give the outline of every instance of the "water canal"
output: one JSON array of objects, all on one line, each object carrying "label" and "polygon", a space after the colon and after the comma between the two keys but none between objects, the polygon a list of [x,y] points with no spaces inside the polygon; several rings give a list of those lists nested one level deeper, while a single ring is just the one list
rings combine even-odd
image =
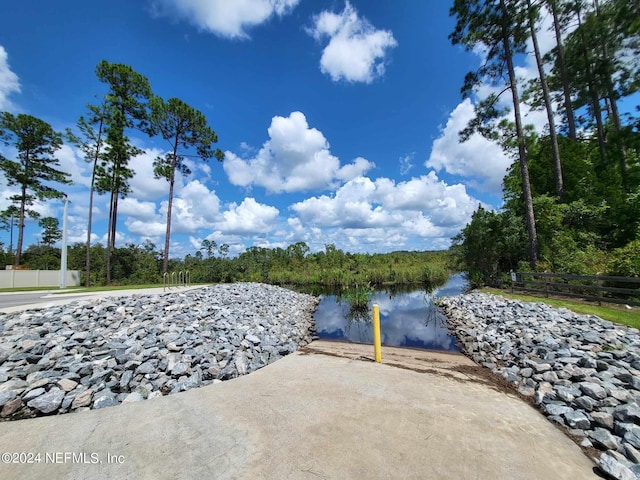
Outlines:
[{"label": "water canal", "polygon": [[355,308],[339,294],[323,294],[314,316],[316,322],[317,334],[321,339],[349,342],[372,343],[373,336],[371,318],[371,307],[375,302],[380,306],[382,344],[388,346],[406,347],[455,352],[461,351],[455,337],[448,331],[446,317],[432,302],[435,298],[463,293],[467,288],[467,281],[461,273],[451,276],[445,285],[430,290],[420,289],[413,286],[400,291],[396,288],[375,290],[370,295],[366,307]]}]

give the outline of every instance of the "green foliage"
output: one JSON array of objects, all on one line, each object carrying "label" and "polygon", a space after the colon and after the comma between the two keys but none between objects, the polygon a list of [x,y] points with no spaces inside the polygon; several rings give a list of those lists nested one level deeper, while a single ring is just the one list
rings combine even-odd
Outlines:
[{"label": "green foliage", "polygon": [[176,261],[170,270],[190,270],[192,282],[213,282],[256,281],[282,285],[322,285],[331,287],[362,288],[367,285],[402,284],[409,283],[430,285],[443,283],[455,269],[450,252],[395,252],[387,254],[353,254],[344,252],[332,245],[327,245],[324,251],[309,254],[309,247],[302,241],[284,249],[279,247],[271,249],[260,247],[251,247],[236,257],[231,259],[224,257],[204,257],[199,251],[195,256],[187,255],[183,261]]},{"label": "green foliage", "polygon": [[42,200],[61,198],[64,194],[50,185],[54,183],[71,184],[70,175],[55,168],[60,166],[59,160],[54,157],[55,153],[62,145],[62,136],[47,123],[33,116],[22,114],[16,116],[4,111],[0,116],[0,140],[6,145],[11,145],[17,150],[17,157],[14,161],[0,155],[0,168],[4,173],[9,186],[18,186],[21,192],[8,198],[19,211],[18,218],[18,240],[15,258],[16,265],[20,264],[23,244],[23,238],[25,217],[38,218],[39,214],[34,210],[30,208],[36,200]]},{"label": "green foliage", "polygon": [[631,276],[640,277],[640,239],[628,243],[625,247],[624,247],[613,250],[609,268],[608,270],[608,274],[622,276]]},{"label": "green foliage", "polygon": [[60,269],[61,252],[59,248],[54,248],[48,245],[30,245],[25,251],[23,255],[23,265],[32,270],[55,270]]},{"label": "green foliage", "polygon": [[53,244],[62,239],[62,232],[59,227],[59,222],[57,218],[53,217],[44,217],[39,220],[38,224],[43,230],[41,234],[41,243],[46,246],[50,247],[54,245]]},{"label": "green foliage", "polygon": [[348,302],[352,309],[364,309],[368,310],[368,305],[374,290],[369,283],[365,285],[356,285],[351,287],[347,287],[343,289],[340,295],[340,299]]},{"label": "green foliage", "polygon": [[128,166],[129,159],[140,153],[140,149],[132,145],[126,133],[127,129],[136,128],[143,131],[148,131],[150,127],[147,104],[152,94],[148,79],[134,70],[128,65],[113,63],[102,60],[95,69],[97,78],[108,86],[108,91],[104,97],[103,107],[100,111],[106,134],[104,152],[100,153],[101,163],[95,167],[95,188],[98,193],[110,192],[110,201],[107,239],[107,262],[106,275],[107,283],[111,283],[111,255],[115,247],[118,206],[118,200],[127,196],[130,192],[129,181],[133,176],[133,172]]},{"label": "green foliage", "polygon": [[[112,283],[121,285],[150,284],[159,284],[163,282],[160,272],[160,254],[156,250],[155,245],[148,241],[141,245],[128,244],[123,248],[116,248],[113,254],[112,271]],[[90,247],[91,262],[92,268],[90,272],[90,286],[101,286],[106,285],[106,262],[107,254],[106,249],[101,243]],[[68,269],[73,270],[83,270],[85,262],[86,245],[77,243],[69,248],[68,257]],[[55,248],[59,263],[60,250]]]},{"label": "green foliage", "polygon": [[469,280],[474,287],[484,283],[495,285],[500,283],[501,274],[518,268],[518,263],[522,258],[526,258],[526,233],[524,224],[517,216],[507,211],[500,213],[486,210],[480,206],[473,215],[471,223],[466,226],[461,233],[453,239],[454,250],[459,256],[469,275]]},{"label": "green foliage", "polygon": [[[526,162],[514,162],[504,179],[504,206],[501,212],[476,211],[471,222],[452,242],[463,267],[467,269],[473,284],[499,284],[510,269],[528,269],[522,225],[529,217],[525,192],[527,170],[538,239],[539,271],[582,274],[610,273],[624,275],[639,275],[637,243],[640,238],[640,122],[636,116],[620,114],[617,103],[640,89],[640,64],[635,60],[640,53],[639,2],[616,0],[605,2],[545,1],[560,34],[571,23],[575,28],[556,37],[561,39],[544,60],[552,67],[548,80],[556,102],[563,104],[566,124],[558,126],[560,132],[569,131],[569,136],[557,135],[557,151],[551,134],[539,136],[530,129],[526,134]],[[514,47],[521,46],[521,11],[540,7],[536,2],[460,0],[455,2],[451,12],[457,16],[456,30],[449,38],[468,47],[481,41],[490,48],[486,62],[478,72],[466,76],[463,90],[467,95],[481,79],[495,79],[495,68],[504,68],[505,64],[493,66],[491,60],[497,57],[509,60],[501,48],[491,50],[500,26],[499,17],[508,22]],[[479,114],[462,134],[463,138],[476,131],[499,142],[507,152],[513,150],[513,126],[503,119],[504,113],[497,106],[497,97],[491,97],[478,103]],[[541,77],[530,84],[525,98],[534,107],[542,106]],[[553,160],[557,156],[561,158],[563,192],[559,194],[558,169]],[[498,9],[505,6],[513,6],[508,18]],[[575,115],[578,128],[568,120]]]},{"label": "green foliage", "polygon": [[161,97],[153,96],[149,101],[150,115],[149,133],[153,135],[158,134],[170,144],[170,151],[163,156],[157,157],[154,161],[154,173],[157,178],[165,178],[169,183],[169,194],[166,221],[166,228],[165,243],[163,255],[163,272],[167,273],[169,254],[171,227],[171,218],[176,170],[186,176],[192,172],[184,161],[186,153],[192,151],[196,154],[188,155],[192,158],[198,158],[204,161],[214,157],[221,162],[224,158],[224,153],[219,149],[214,149],[212,145],[218,141],[217,134],[211,129],[205,116],[198,110],[190,106],[178,98],[170,98],[166,103]]}]

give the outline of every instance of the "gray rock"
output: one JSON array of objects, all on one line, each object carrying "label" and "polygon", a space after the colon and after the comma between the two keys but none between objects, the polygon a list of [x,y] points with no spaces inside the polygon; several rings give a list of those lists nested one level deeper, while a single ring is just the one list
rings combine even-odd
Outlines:
[{"label": "gray rock", "polygon": [[175,365],[171,371],[171,374],[177,377],[185,374],[189,370],[188,366],[184,363],[180,362]]},{"label": "gray rock", "polygon": [[0,407],[4,406],[7,403],[14,399],[18,394],[18,392],[14,390],[8,390],[6,391],[0,391]]},{"label": "gray rock", "polygon": [[51,413],[58,409],[64,398],[66,392],[56,387],[54,387],[46,393],[31,400],[27,403],[28,407],[32,408],[44,414]]},{"label": "gray rock", "polygon": [[589,432],[588,436],[592,439],[593,444],[596,448],[605,449],[603,450],[610,449],[617,450],[620,446],[620,438],[615,436],[611,434],[609,430],[599,427]]},{"label": "gray rock", "polygon": [[624,449],[624,453],[627,458],[632,462],[638,464],[640,464],[640,452],[634,447],[628,443],[623,441],[622,445]]},{"label": "gray rock", "polygon": [[591,424],[587,416],[582,413],[578,411],[573,411],[568,412],[563,415],[566,421],[567,425],[573,428],[582,429],[586,429],[590,428]]},{"label": "gray rock", "polygon": [[17,390],[18,394],[28,387],[29,387],[29,383],[25,381],[17,379],[13,379],[0,384],[0,392],[12,390]]},{"label": "gray rock", "polygon": [[634,403],[627,404],[621,405],[615,408],[613,414],[614,418],[623,422],[629,422],[640,423],[640,407]]},{"label": "gray rock", "polygon": [[238,352],[238,353],[235,358],[235,367],[238,374],[239,375],[244,375],[248,373],[247,358],[245,353],[243,352]]},{"label": "gray rock", "polygon": [[22,397],[23,401],[27,402],[37,397],[42,395],[46,392],[45,388],[40,387],[29,391]]},{"label": "gray rock", "polygon": [[580,382],[578,385],[582,392],[586,395],[596,400],[604,399],[607,395],[605,389],[599,385],[591,382]]},{"label": "gray rock", "polygon": [[525,378],[527,378],[531,377],[533,373],[533,369],[529,367],[525,367],[527,368],[522,368],[520,371],[520,375]]},{"label": "gray rock", "polygon": [[92,408],[97,409],[109,407],[118,405],[118,401],[115,397],[107,396],[102,396],[95,400],[94,400]]},{"label": "gray rock", "polygon": [[119,385],[121,390],[126,390],[128,387],[133,377],[133,372],[130,370],[125,370],[120,378],[120,380]]},{"label": "gray rock", "polygon": [[129,394],[122,401],[122,403],[132,403],[142,401],[146,398],[144,396],[137,392],[133,392]]},{"label": "gray rock", "polygon": [[543,408],[546,414],[552,416],[561,416],[565,414],[574,412],[574,410],[566,405],[550,404],[544,404]]},{"label": "gray rock", "polygon": [[[630,428],[623,436],[623,440],[631,445],[636,448],[640,448],[640,427],[637,428]],[[634,425],[633,425],[633,427],[638,427]]]},{"label": "gray rock", "polygon": [[614,456],[609,453],[603,453],[598,462],[599,465],[602,470],[616,480],[636,480],[636,475],[627,467],[617,460]]},{"label": "gray rock", "polygon": [[590,397],[586,396],[582,396],[575,399],[574,398],[573,405],[574,405],[588,412],[591,412],[596,404],[596,402]]},{"label": "gray rock", "polygon": [[156,368],[152,361],[147,361],[138,366],[135,371],[135,374],[149,374],[153,372],[155,372]]}]

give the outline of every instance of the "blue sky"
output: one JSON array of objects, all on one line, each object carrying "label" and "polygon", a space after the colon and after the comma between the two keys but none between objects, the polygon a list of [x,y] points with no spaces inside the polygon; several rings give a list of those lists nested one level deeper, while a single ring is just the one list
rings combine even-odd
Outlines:
[{"label": "blue sky", "polygon": [[[459,94],[465,73],[480,65],[481,56],[451,45],[447,37],[455,24],[448,14],[451,1],[437,0],[370,1],[270,0],[141,0],[26,2],[0,0],[0,110],[35,115],[60,130],[73,126],[88,104],[105,93],[105,86],[94,77],[99,60],[127,64],[148,78],[155,93],[165,98],[178,97],[204,113],[219,137],[218,147],[226,153],[225,162],[194,163],[192,176],[177,179],[170,256],[193,254],[205,238],[228,244],[233,255],[252,245],[274,247],[305,240],[315,252],[330,242],[350,252],[378,252],[448,248],[451,239],[468,221],[480,202],[496,208],[500,206],[502,177],[511,161],[493,144],[477,136],[461,145],[456,136],[473,115],[473,105]],[[168,183],[153,178],[151,161],[167,147],[159,140],[132,133],[135,143],[146,151],[129,164],[136,171],[130,196],[120,201],[117,246],[151,240],[160,248],[164,243]],[[90,169],[74,146],[66,145],[57,153],[64,169],[72,173],[75,185],[63,188],[69,196],[69,243],[86,241]],[[92,241],[106,243],[107,195],[96,198]],[[40,213],[62,219],[62,202],[56,201],[38,206]],[[531,59],[523,56],[518,74],[529,79],[535,72]],[[11,190],[0,176],[0,208],[6,208]],[[26,244],[36,243],[39,230],[35,222],[28,222]],[[543,114],[533,111],[527,119],[541,129],[544,124]],[[540,39],[543,49],[551,48],[553,37],[544,28]],[[481,87],[479,97],[499,87]],[[9,232],[0,232],[0,239],[9,244]],[[11,157],[11,149],[0,146],[0,152]]]}]

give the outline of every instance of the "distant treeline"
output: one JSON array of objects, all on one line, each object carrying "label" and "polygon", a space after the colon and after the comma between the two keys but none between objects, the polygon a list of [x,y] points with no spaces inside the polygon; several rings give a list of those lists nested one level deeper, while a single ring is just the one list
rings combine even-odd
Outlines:
[{"label": "distant treeline", "polygon": [[[414,284],[434,285],[443,283],[453,271],[451,255],[447,251],[425,252],[396,252],[384,254],[356,254],[345,252],[332,245],[326,245],[325,250],[311,254],[307,243],[299,242],[284,248],[273,248],[251,247],[236,257],[227,258],[228,247],[222,245],[217,249],[215,243],[207,241],[202,249],[181,259],[169,259],[169,272],[189,271],[191,283],[205,283],[251,281],[283,285],[320,285],[336,287],[343,287],[359,285]],[[162,256],[153,243],[147,242],[142,245],[129,244],[125,247],[115,249],[112,258],[112,284],[162,284]],[[60,265],[60,249],[51,246],[33,245],[24,250],[22,264],[31,269],[58,269]],[[91,285],[104,285],[107,253],[104,246],[98,244],[91,247]],[[68,248],[68,269],[84,272],[86,245],[78,243]],[[0,248],[0,254],[7,264],[12,264],[12,257]]]}]

